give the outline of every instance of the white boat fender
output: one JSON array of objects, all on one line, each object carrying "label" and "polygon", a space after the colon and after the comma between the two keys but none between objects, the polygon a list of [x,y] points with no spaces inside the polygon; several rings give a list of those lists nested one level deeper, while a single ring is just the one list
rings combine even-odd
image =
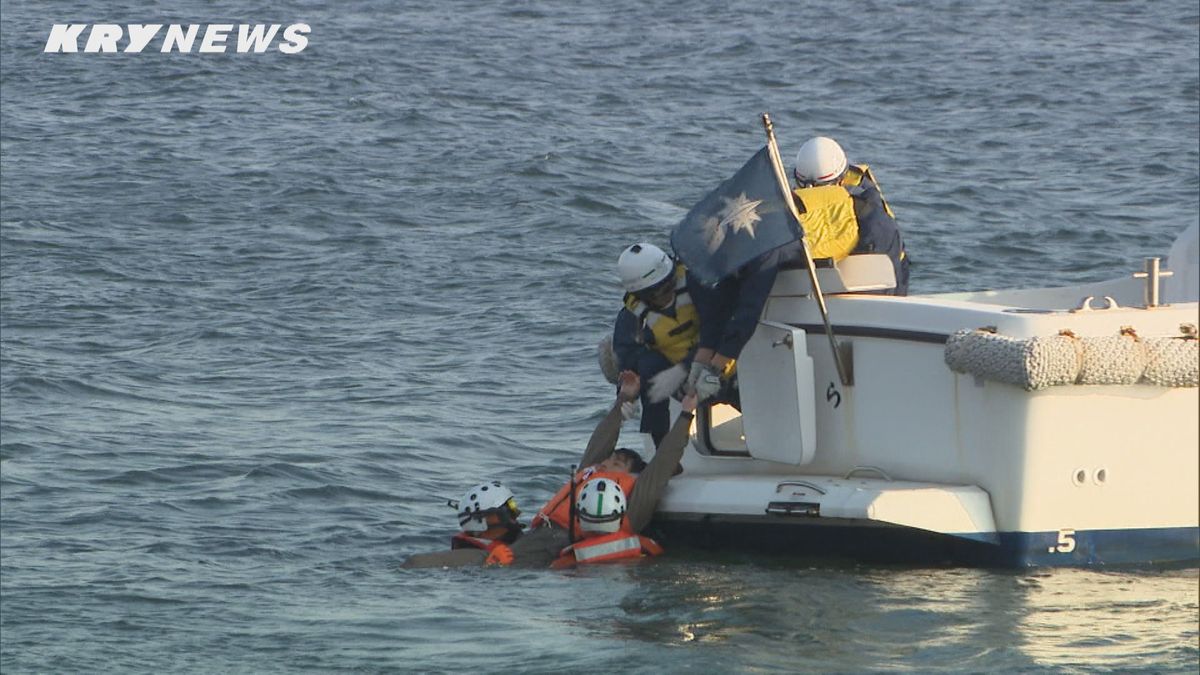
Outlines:
[{"label": "white boat fender", "polygon": [[1185,326],[1180,337],[1140,338],[1132,328],[1125,327],[1115,336],[1078,337],[1069,330],[1060,331],[1057,335],[1020,339],[998,334],[993,327],[957,331],[947,339],[944,354],[945,363],[953,371],[1018,386],[1030,391],[1071,384],[1095,385],[1146,384],[1167,387],[1196,387],[1200,382],[1200,353],[1194,330],[1189,332]]},{"label": "white boat fender", "polygon": [[1142,376],[1144,381],[1164,387],[1197,387],[1200,382],[1200,342],[1196,339],[1195,326],[1187,325],[1180,328],[1191,330],[1190,337],[1180,338],[1154,338],[1146,341],[1147,351],[1147,366]]}]

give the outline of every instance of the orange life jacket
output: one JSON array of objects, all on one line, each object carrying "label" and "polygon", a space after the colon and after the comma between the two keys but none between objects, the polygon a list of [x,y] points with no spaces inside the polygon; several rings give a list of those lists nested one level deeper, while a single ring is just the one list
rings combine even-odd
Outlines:
[{"label": "orange life jacket", "polygon": [[[532,521],[531,526],[535,528],[550,522],[563,529],[570,529],[571,497],[571,483],[568,482],[542,507]],[[606,478],[618,483],[627,497],[632,494],[637,479],[636,475],[624,472],[608,472],[599,470],[595,465],[579,471],[574,478],[576,493],[589,480],[596,478]],[[575,532],[582,532],[576,517]]]},{"label": "orange life jacket", "polygon": [[660,555],[664,549],[651,538],[625,531],[624,527],[620,532],[588,537],[562,550],[560,557],[551,564],[552,568],[558,569],[571,567],[577,564],[587,564],[602,563],[641,558],[641,557]]},{"label": "orange life jacket", "polygon": [[472,536],[460,531],[452,536],[451,541],[451,546],[452,550],[462,548],[476,548],[490,552],[500,545],[506,545],[500,539],[489,539]]}]

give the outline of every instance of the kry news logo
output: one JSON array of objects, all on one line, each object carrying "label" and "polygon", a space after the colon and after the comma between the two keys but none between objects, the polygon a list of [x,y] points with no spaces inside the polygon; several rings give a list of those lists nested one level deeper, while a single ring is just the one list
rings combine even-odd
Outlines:
[{"label": "kry news logo", "polygon": [[[201,33],[201,25],[191,24],[186,26],[170,24],[163,33],[163,24],[127,24],[125,30],[119,24],[93,24],[82,50],[86,53],[115,52],[140,53],[162,32],[158,51],[165,53],[173,52],[190,53]],[[269,49],[282,25],[208,24],[199,43],[198,53],[222,53],[236,49],[237,53],[262,53]],[[46,53],[75,53],[79,51],[80,39],[90,24],[53,24],[44,49]],[[304,23],[296,23],[285,27],[276,49],[285,54],[296,54],[306,48],[311,27]],[[231,44],[235,27],[237,31],[235,44]],[[123,49],[118,44],[127,36]]]}]

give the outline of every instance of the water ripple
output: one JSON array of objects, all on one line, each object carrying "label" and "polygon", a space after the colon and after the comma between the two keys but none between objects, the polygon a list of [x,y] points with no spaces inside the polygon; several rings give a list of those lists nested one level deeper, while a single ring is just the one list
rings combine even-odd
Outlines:
[{"label": "water ripple", "polygon": [[903,226],[916,293],[1096,281],[1132,270],[1200,216],[1200,18],[1193,2],[869,3],[852,10],[826,3],[568,3],[282,4],[268,20],[309,22],[313,40],[301,55],[42,54],[50,24],[68,21],[252,22],[243,3],[82,3],[65,18],[36,3],[5,4],[0,30],[0,342],[1,670],[5,672],[320,670],[455,672],[510,668],[532,673],[614,669],[721,672],[1013,672],[1194,671],[1197,656],[1197,577],[1187,574],[882,569],[679,550],[649,565],[564,572],[396,569],[409,553],[444,548],[458,521],[445,501],[486,476],[504,479],[528,516],[560,486],[612,396],[595,366],[594,348],[620,304],[613,260],[630,241],[665,243],[670,226],[763,143],[757,114],[770,110],[787,159],[808,135],[830,134],[874,168]]}]

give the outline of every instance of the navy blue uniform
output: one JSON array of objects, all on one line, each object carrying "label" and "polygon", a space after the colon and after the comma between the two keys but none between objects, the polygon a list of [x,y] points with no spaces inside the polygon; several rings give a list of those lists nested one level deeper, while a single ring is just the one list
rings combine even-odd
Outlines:
[{"label": "navy blue uniform", "polygon": [[859,240],[853,253],[886,253],[893,263],[896,279],[896,288],[888,293],[899,296],[907,295],[909,276],[909,261],[903,244],[898,225],[894,218],[887,213],[880,193],[873,183],[865,181],[862,185],[847,188],[852,198],[859,231]]},{"label": "navy blue uniform", "polygon": [[781,264],[797,259],[803,259],[802,244],[797,240],[758,257],[743,266],[735,275],[725,278],[705,293],[693,297],[700,316],[700,348],[708,348],[735,360],[755,331],[767,299],[774,284]]}]

